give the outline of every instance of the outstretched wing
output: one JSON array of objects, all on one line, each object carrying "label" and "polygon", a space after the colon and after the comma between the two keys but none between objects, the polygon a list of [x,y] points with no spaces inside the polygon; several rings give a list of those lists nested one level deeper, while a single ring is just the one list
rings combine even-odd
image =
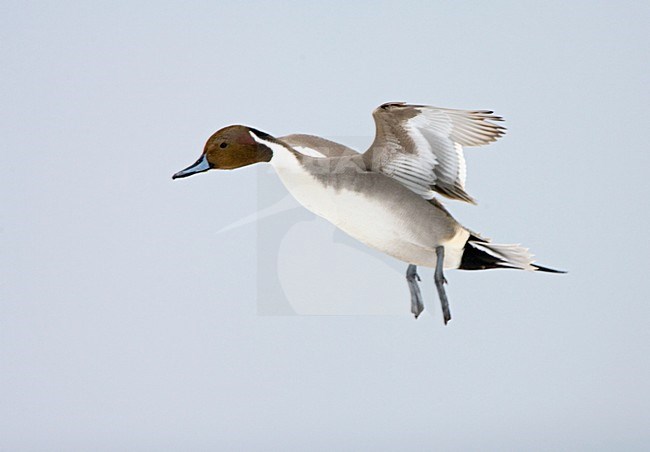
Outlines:
[{"label": "outstretched wing", "polygon": [[373,143],[363,156],[366,166],[373,171],[382,172],[427,199],[433,198],[435,191],[449,198],[475,203],[473,199],[465,190],[466,167],[463,152],[463,146],[480,146],[494,141],[505,133],[505,128],[495,123],[503,119],[489,111],[471,111],[448,109],[419,105],[410,105],[403,103],[387,103],[377,108],[373,113],[376,126],[376,135]]}]

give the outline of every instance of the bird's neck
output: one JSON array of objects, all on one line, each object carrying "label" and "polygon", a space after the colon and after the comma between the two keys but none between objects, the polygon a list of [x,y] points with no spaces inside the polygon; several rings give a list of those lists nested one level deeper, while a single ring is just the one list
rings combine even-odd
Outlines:
[{"label": "bird's neck", "polygon": [[289,169],[301,166],[300,159],[300,154],[289,146],[270,136],[261,137],[251,130],[251,135],[258,145],[263,146],[271,150],[272,154],[270,162],[276,170],[279,169]]}]

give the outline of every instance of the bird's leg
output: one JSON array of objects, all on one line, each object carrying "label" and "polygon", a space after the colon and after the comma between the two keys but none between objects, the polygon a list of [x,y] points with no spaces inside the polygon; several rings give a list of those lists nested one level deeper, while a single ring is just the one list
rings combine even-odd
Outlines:
[{"label": "bird's leg", "polygon": [[437,260],[434,278],[435,283],[439,296],[442,308],[445,326],[451,318],[448,299],[444,288],[444,284],[447,283],[443,273],[444,253],[444,247],[439,245],[436,249]]},{"label": "bird's leg", "polygon": [[420,277],[417,273],[417,265],[410,264],[407,269],[406,275],[406,279],[409,287],[411,298],[411,311],[417,320],[418,317],[424,309],[421,293],[419,288],[418,281],[420,281]]}]

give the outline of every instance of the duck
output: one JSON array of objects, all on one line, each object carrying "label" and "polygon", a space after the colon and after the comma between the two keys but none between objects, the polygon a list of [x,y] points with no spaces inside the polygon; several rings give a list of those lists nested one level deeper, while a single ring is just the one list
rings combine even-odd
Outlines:
[{"label": "duck", "polygon": [[262,163],[271,165],[290,194],[303,206],[357,240],[407,264],[405,275],[410,294],[411,312],[417,319],[424,310],[423,298],[418,284],[421,280],[417,270],[419,266],[434,268],[434,281],[440,302],[445,326],[452,318],[445,286],[445,271],[451,269],[469,270],[510,269],[551,273],[566,272],[537,264],[528,249],[516,244],[498,244],[461,225],[443,204],[441,198],[476,204],[465,188],[467,170],[463,149],[490,144],[504,135],[507,130],[500,124],[504,119],[489,110],[462,110],[390,101],[374,109],[375,135],[373,142],[365,152],[360,153],[342,144],[313,135],[295,134],[276,138],[265,132],[245,125],[230,125],[215,132],[207,141],[201,155],[195,163],[172,175],[173,180],[213,170],[231,170]]}]

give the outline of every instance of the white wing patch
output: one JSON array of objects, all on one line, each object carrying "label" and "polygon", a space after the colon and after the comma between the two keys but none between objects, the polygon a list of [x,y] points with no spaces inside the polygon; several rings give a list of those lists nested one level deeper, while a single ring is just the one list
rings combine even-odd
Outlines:
[{"label": "white wing patch", "polygon": [[293,149],[302,154],[308,156],[319,158],[324,158],[327,156],[315,149],[303,146],[293,146]]},{"label": "white wing patch", "polygon": [[466,176],[466,162],[464,157],[463,150],[461,145],[456,142],[454,146],[457,155],[458,167],[459,165],[458,172],[458,179],[460,183],[461,187],[465,188]]},{"label": "white wing patch", "polygon": [[421,159],[415,156],[401,155],[393,159],[385,164],[382,171],[386,174],[395,179],[408,188],[426,199],[430,199],[434,197],[434,192],[430,188],[435,182],[435,173],[432,171],[436,164],[436,160],[434,156],[428,156],[429,158]]},{"label": "white wing patch", "polygon": [[436,173],[439,183],[458,184],[464,189],[466,166],[462,146],[450,138],[453,129],[452,122],[447,115],[440,110],[426,109],[416,109],[422,113],[405,122],[407,123],[406,129],[411,137],[421,137],[425,140],[417,139],[416,144],[416,152],[420,155],[433,154],[437,159],[437,165],[432,169]]}]

